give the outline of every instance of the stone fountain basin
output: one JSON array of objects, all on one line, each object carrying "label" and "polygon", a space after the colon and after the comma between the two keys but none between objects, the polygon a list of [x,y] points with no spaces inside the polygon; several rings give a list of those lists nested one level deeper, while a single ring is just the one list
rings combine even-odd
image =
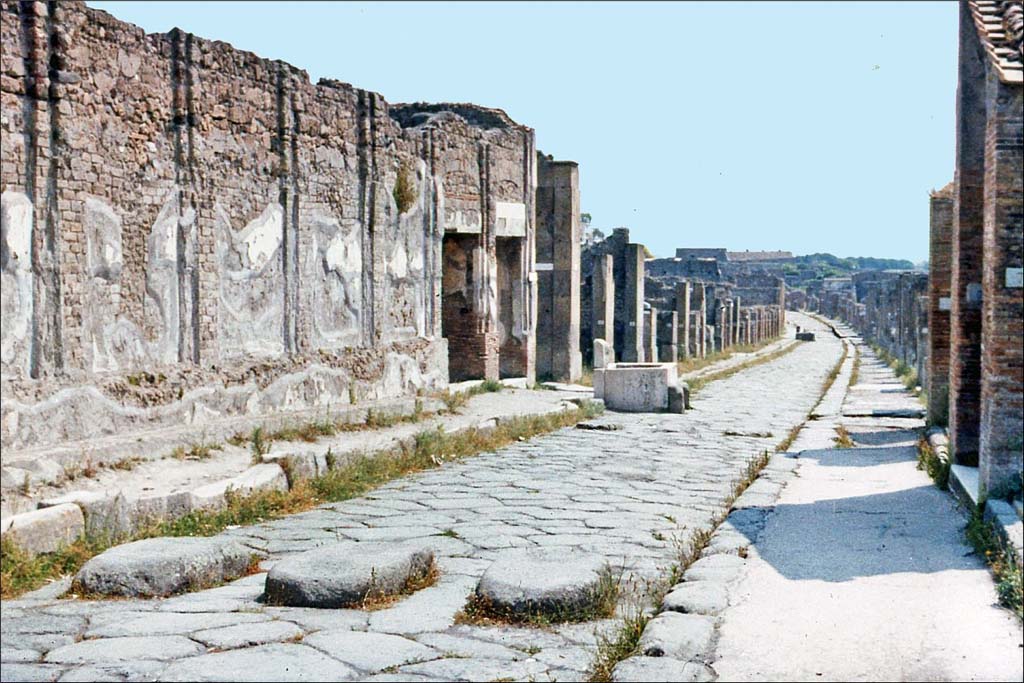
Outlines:
[{"label": "stone fountain basin", "polygon": [[593,380],[595,397],[602,398],[609,409],[627,412],[656,412],[669,410],[669,388],[677,385],[678,377],[676,364],[670,363],[629,363],[613,363],[603,368],[595,370]]}]

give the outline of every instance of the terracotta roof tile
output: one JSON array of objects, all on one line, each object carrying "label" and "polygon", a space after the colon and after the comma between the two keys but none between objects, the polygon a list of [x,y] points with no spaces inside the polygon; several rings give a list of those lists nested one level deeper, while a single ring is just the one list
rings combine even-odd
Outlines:
[{"label": "terracotta roof tile", "polygon": [[1019,84],[1024,83],[1024,3],[1018,0],[969,0],[968,4],[970,8],[980,40],[992,64],[1003,82]]}]

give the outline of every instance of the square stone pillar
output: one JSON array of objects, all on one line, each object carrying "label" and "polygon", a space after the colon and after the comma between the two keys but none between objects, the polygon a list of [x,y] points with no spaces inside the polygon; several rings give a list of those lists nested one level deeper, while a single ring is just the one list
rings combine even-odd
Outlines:
[{"label": "square stone pillar", "polygon": [[733,327],[731,340],[734,345],[737,345],[741,343],[742,336],[741,323],[741,297],[736,297],[733,303],[733,310],[732,321]]},{"label": "square stone pillar", "polygon": [[671,311],[659,311],[657,323],[658,349],[657,359],[661,362],[677,362],[680,350],[678,312],[673,310]]},{"label": "square stone pillar", "polygon": [[[641,362],[644,357],[644,266],[643,245],[630,243],[626,246],[623,268],[624,281],[621,296],[623,322],[623,342],[619,358],[624,362]],[[621,313],[616,310],[616,318]]]},{"label": "square stone pillar", "polygon": [[570,161],[554,161],[539,152],[537,158],[538,181],[536,193],[536,264],[538,295],[536,370],[538,377],[564,382],[576,382],[582,374],[582,358],[580,350],[580,249],[578,164]]},{"label": "square stone pillar", "polygon": [[592,276],[592,317],[592,339],[603,339],[610,344],[614,344],[615,296],[615,284],[613,267],[613,257],[610,253],[596,256]]},{"label": "square stone pillar", "polygon": [[691,332],[690,328],[691,322],[690,310],[692,285],[690,281],[684,281],[676,284],[676,318],[678,325],[677,337],[679,350],[677,355],[683,359],[691,358]]},{"label": "square stone pillar", "polygon": [[698,358],[705,358],[707,351],[707,315],[706,292],[704,282],[697,282],[693,284],[691,292],[691,305],[693,312],[695,324],[694,329],[694,352]]}]

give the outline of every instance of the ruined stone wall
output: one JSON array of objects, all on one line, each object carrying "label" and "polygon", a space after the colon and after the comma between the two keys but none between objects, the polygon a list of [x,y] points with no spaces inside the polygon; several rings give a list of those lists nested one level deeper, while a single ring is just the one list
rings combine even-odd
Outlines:
[{"label": "ruined stone wall", "polygon": [[928,315],[928,331],[929,339],[927,379],[928,387],[928,415],[934,424],[945,425],[948,420],[948,392],[950,349],[951,271],[951,257],[954,201],[952,183],[930,196],[929,302]]},{"label": "ruined stone wall", "polygon": [[448,377],[442,293],[442,236],[449,233],[468,239],[466,256],[475,266],[463,280],[465,302],[448,321],[447,328],[472,327],[483,359],[513,375],[531,373],[535,293],[532,286],[534,160],[533,133],[498,111],[467,105],[388,105],[380,95],[327,79],[313,86],[301,70],[180,31],[153,35],[76,2],[16,3],[2,3],[2,97],[3,335],[3,446],[42,445],[144,427],[200,423],[217,417],[326,406],[445,387]]}]

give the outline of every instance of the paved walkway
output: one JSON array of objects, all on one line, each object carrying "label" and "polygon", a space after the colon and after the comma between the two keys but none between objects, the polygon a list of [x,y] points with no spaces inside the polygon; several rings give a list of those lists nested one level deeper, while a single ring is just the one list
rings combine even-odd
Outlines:
[{"label": "paved walkway", "polygon": [[76,601],[64,600],[9,601],[2,604],[2,679],[7,680],[117,680],[128,679],[195,680],[584,680],[595,651],[595,631],[614,625],[613,620],[542,629],[457,625],[452,622],[489,562],[505,547],[542,546],[556,553],[578,548],[599,553],[627,570],[627,580],[640,581],[658,574],[671,563],[675,550],[672,539],[708,525],[745,463],[761,451],[773,449],[816,403],[824,380],[840,356],[841,342],[801,315],[799,324],[821,331],[818,342],[805,344],[780,358],[707,385],[687,414],[606,415],[601,420],[622,426],[617,432],[569,429],[394,482],[360,498],[258,526],[227,532],[275,558],[339,540],[427,539],[436,550],[441,571],[440,581],[387,609],[373,612],[266,607],[259,602],[264,574],[258,574],[223,587],[163,600]]},{"label": "paved walkway", "polygon": [[[730,592],[731,607],[723,613],[714,667],[722,680],[838,680],[1021,681],[1024,674],[1021,624],[1012,613],[998,606],[993,581],[985,565],[961,539],[966,517],[949,494],[938,490],[916,465],[917,420],[856,416],[870,413],[871,407],[900,410],[921,408],[886,367],[863,345],[859,379],[837,410],[811,423],[792,450],[802,450],[796,476],[783,491],[765,527],[750,550],[745,577]],[[845,425],[857,445],[853,449],[832,449],[835,424]]]}]

